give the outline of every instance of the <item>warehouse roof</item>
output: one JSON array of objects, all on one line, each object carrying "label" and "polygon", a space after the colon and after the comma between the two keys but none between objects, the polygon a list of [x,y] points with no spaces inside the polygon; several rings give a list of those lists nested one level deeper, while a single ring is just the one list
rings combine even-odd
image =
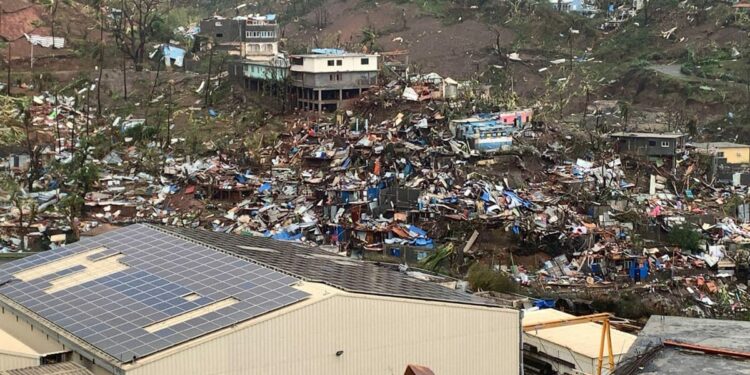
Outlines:
[{"label": "warehouse roof", "polygon": [[85,239],[61,249],[45,252],[0,266],[0,294],[122,363],[151,354],[308,298],[309,294],[292,287],[299,279],[180,238],[144,225],[134,225],[94,237]]},{"label": "warehouse roof", "polygon": [[41,317],[40,321],[66,331],[86,345],[122,363],[152,354],[233,325],[310,298],[310,294],[294,286],[302,280],[321,283],[352,292],[481,305],[492,305],[486,300],[435,284],[409,277],[399,271],[335,255],[321,249],[268,239],[203,231],[136,224],[77,242],[63,248],[38,254],[0,266],[0,294],[7,305],[14,307],[14,303]]},{"label": "warehouse roof", "polygon": [[[595,323],[583,323],[574,325],[551,328],[547,328],[526,332],[526,334],[552,343],[569,349],[573,352],[577,353],[589,358],[598,358],[599,351],[599,347],[598,343],[602,332],[602,325]],[[561,319],[574,317],[575,316],[564,312],[552,309],[542,309],[535,311],[530,311],[525,313],[523,319],[523,325],[537,324],[554,321]],[[614,329],[611,329],[612,346],[614,355],[626,354],[637,337],[631,334]]]},{"label": "warehouse roof", "polygon": [[[637,339],[625,357],[625,362],[636,360],[641,355],[648,352],[652,348],[658,348],[664,340],[671,340],[684,343],[745,352],[750,352],[750,343],[747,339],[747,333],[750,329],[750,322],[742,321],[652,315],[639,335]],[[637,370],[632,374],[654,374],[673,375],[689,373],[712,374],[750,374],[750,361],[734,359],[717,355],[687,352],[674,348],[664,347],[633,366]]]},{"label": "warehouse roof", "polygon": [[75,363],[67,362],[45,365],[3,371],[0,371],[0,375],[93,375],[93,373],[79,365]]},{"label": "warehouse roof", "polygon": [[159,229],[200,243],[209,244],[223,251],[250,259],[256,262],[307,281],[323,283],[349,292],[469,304],[496,306],[492,302],[461,291],[450,289],[443,286],[409,277],[397,270],[367,262],[358,261],[337,255],[317,247],[307,246],[265,238],[213,232],[186,228],[166,227],[158,227]]}]

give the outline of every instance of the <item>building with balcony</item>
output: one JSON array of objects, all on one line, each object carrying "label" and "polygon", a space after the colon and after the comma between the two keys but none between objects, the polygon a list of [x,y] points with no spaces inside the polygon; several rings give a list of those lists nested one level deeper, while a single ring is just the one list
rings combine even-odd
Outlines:
[{"label": "building with balcony", "polygon": [[378,54],[350,53],[336,49],[313,49],[311,54],[295,55],[290,56],[290,75],[293,88],[293,94],[299,108],[318,111],[335,111],[346,102],[357,98],[361,93],[377,83],[378,69]]},{"label": "building with balcony", "polygon": [[255,56],[275,56],[278,52],[279,28],[276,15],[270,14],[266,15],[251,15],[232,18],[214,17],[200,21],[201,36],[212,40],[216,48],[227,50],[229,54],[242,57]]}]

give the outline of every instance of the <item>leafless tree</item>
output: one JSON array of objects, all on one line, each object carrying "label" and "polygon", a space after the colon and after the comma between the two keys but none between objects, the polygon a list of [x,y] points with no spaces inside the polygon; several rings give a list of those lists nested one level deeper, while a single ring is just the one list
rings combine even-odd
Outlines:
[{"label": "leafless tree", "polygon": [[157,21],[169,10],[170,2],[163,0],[119,0],[120,13],[115,15],[113,24],[111,26],[111,31],[120,50],[132,60],[136,71],[142,71],[146,53],[145,48],[147,43],[152,40],[156,29]]}]

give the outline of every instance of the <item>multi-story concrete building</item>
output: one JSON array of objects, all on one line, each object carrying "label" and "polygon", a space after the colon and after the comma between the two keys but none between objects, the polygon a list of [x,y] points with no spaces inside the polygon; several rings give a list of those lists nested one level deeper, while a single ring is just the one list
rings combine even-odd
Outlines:
[{"label": "multi-story concrete building", "polygon": [[212,40],[216,48],[227,50],[229,54],[243,57],[252,56],[275,56],[278,52],[279,26],[276,21],[276,14],[262,15],[253,15],[231,18],[215,17],[203,20],[200,22],[201,35]]},{"label": "multi-story concrete building", "polygon": [[311,54],[295,55],[290,56],[290,67],[291,83],[294,88],[294,95],[299,108],[318,111],[333,111],[339,108],[346,101],[357,98],[362,92],[367,90],[377,82],[378,70],[378,54],[349,53],[338,49],[313,49]]}]

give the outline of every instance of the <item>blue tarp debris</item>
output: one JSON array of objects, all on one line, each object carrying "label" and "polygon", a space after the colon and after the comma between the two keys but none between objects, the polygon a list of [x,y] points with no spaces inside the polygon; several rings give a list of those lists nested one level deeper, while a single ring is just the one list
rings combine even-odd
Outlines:
[{"label": "blue tarp debris", "polygon": [[422,229],[412,225],[409,225],[408,230],[410,232],[415,234],[420,237],[425,237],[427,236],[427,232],[423,230]]},{"label": "blue tarp debris", "polygon": [[540,308],[538,309],[554,308],[556,300],[554,299],[541,299],[533,301],[534,306]]},{"label": "blue tarp debris", "polygon": [[312,54],[331,55],[342,55],[346,54],[346,51],[341,49],[327,48],[316,48],[311,50]]},{"label": "blue tarp debris", "polygon": [[503,193],[505,197],[506,197],[511,200],[510,201],[508,206],[509,208],[513,208],[522,206],[526,208],[530,208],[532,207],[532,203],[530,201],[523,199],[519,197],[514,193],[510,191],[504,191]]},{"label": "blue tarp debris", "polygon": [[247,177],[241,174],[235,174],[235,175],[234,179],[239,183],[243,184],[247,183]]},{"label": "blue tarp debris", "polygon": [[186,52],[185,50],[172,45],[166,44],[162,44],[162,53],[165,58],[165,63],[167,66],[174,65],[178,67],[183,67],[184,59]]},{"label": "blue tarp debris", "polygon": [[271,183],[265,182],[258,188],[258,192],[261,193],[266,192],[264,191],[269,191],[272,187]]}]

